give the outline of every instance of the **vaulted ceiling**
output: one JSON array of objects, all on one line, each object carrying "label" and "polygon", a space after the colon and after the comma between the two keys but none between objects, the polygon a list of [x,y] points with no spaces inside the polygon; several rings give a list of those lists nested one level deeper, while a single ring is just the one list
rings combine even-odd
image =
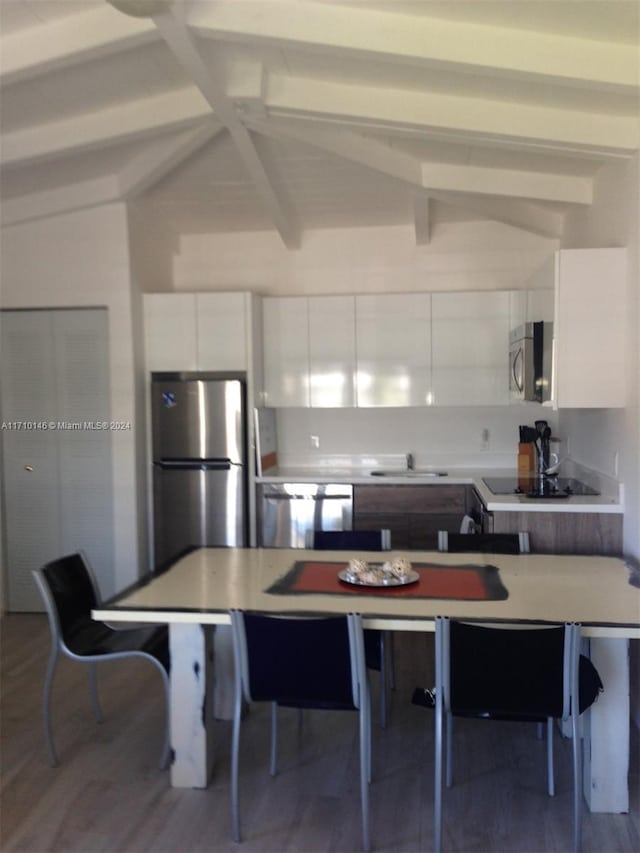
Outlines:
[{"label": "vaulted ceiling", "polygon": [[0,105],[2,222],[6,225],[125,199],[172,234],[275,229],[288,249],[295,249],[309,228],[414,223],[417,243],[427,242],[435,223],[458,219],[492,219],[551,237],[560,237],[567,209],[591,204],[598,171],[609,161],[633,156],[640,144],[640,2],[636,0],[360,0],[21,0],[0,0]]}]

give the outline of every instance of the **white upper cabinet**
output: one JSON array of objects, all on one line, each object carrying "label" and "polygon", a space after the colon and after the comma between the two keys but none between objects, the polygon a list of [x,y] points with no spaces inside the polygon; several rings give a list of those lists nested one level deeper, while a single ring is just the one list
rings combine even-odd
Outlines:
[{"label": "white upper cabinet", "polygon": [[303,297],[272,297],[263,299],[264,393],[264,404],[269,407],[306,407],[310,406],[309,381],[309,335],[307,299]]},{"label": "white upper cabinet", "polygon": [[272,297],[263,299],[263,316],[265,405],[272,407],[342,407],[355,405],[354,382],[355,360],[354,315],[354,298],[350,296]]},{"label": "white upper cabinet", "polygon": [[226,293],[199,293],[195,295],[196,323],[196,333],[198,356],[198,369],[222,371],[244,371],[248,369],[247,356],[247,302],[248,294],[240,292]]},{"label": "white upper cabinet", "polygon": [[423,406],[431,403],[431,295],[427,293],[411,294],[385,294],[357,296],[355,300],[356,310],[356,333],[357,367],[356,375],[357,405],[361,407],[388,406]]},{"label": "white upper cabinet", "polygon": [[224,371],[246,371],[248,367],[248,294],[240,292],[213,292],[209,293],[175,293],[145,294],[144,300],[146,351],[146,362],[148,371],[188,371],[201,370]]},{"label": "white upper cabinet", "polygon": [[354,377],[355,371],[354,296],[323,296],[308,298],[309,358],[309,386],[310,406],[315,407],[353,407],[355,403]]},{"label": "white upper cabinet", "polygon": [[508,351],[510,323],[510,291],[484,292],[436,293],[432,294],[432,364],[433,404],[438,405],[505,405],[509,403],[508,382]]},{"label": "white upper cabinet", "polygon": [[147,370],[152,371],[188,371],[197,369],[197,343],[195,327],[195,294],[162,293],[162,294],[144,294],[144,314],[146,357]]},{"label": "white upper cabinet", "polygon": [[599,249],[561,250],[554,255],[552,267],[555,287],[554,352],[552,387],[552,404],[559,408],[607,408],[624,407],[626,399],[625,375],[626,303],[626,253],[625,249]]}]

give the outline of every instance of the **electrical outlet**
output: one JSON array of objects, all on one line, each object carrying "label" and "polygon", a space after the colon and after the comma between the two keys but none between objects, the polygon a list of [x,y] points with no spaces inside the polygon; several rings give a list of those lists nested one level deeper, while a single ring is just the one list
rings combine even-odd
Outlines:
[{"label": "electrical outlet", "polygon": [[311,434],[310,437],[310,445],[312,449],[319,449],[320,445],[320,440],[318,435],[315,435]]},{"label": "electrical outlet", "polygon": [[490,442],[490,432],[488,428],[483,428],[481,432],[481,450],[488,450]]}]

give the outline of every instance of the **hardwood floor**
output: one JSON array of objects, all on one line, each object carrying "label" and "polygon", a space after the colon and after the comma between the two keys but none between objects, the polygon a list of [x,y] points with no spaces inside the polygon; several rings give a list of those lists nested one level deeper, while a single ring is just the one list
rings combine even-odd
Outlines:
[{"label": "hardwood floor", "polygon": [[[280,773],[275,779],[268,775],[268,710],[254,705],[243,724],[240,789],[243,842],[239,846],[230,841],[228,785],[230,722],[216,723],[217,762],[214,778],[207,790],[178,790],[170,788],[168,772],[158,770],[163,720],[159,675],[142,661],[103,665],[99,673],[105,722],[97,726],[92,719],[85,668],[61,660],[54,690],[54,731],[61,761],[59,768],[49,767],[41,726],[41,693],[49,641],[45,616],[10,614],[2,620],[0,844],[1,851],[80,853],[114,852],[195,853],[201,851],[235,851],[239,853],[311,853],[315,851],[358,851],[360,847],[356,714],[307,712],[299,733],[295,712],[282,711]],[[456,720],[455,786],[445,794],[445,850],[493,852],[569,851],[572,831],[570,744],[557,738],[556,763],[557,796],[551,800],[545,793],[545,750],[533,726]],[[432,849],[433,743],[431,712],[409,704],[414,685],[431,683],[431,636],[397,636],[397,687],[392,696],[388,730],[374,729],[374,776],[371,788],[373,850],[397,853]],[[634,743],[631,783],[632,812],[628,816],[583,814],[584,852],[640,851],[640,815],[637,738]],[[375,717],[377,676],[372,674]]]}]

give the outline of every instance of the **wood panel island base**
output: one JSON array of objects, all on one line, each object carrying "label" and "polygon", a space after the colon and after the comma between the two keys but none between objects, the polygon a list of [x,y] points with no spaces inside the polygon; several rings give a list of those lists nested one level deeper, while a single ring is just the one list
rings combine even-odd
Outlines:
[{"label": "wood panel island base", "polygon": [[[575,555],[482,555],[481,563],[495,567],[508,596],[478,599],[406,596],[358,588],[332,594],[296,590],[290,594],[268,592],[289,572],[302,553],[299,549],[203,548],[187,554],[163,574],[156,575],[102,605],[92,616],[105,621],[167,623],[170,629],[171,657],[171,743],[174,754],[170,780],[174,787],[205,787],[211,777],[214,758],[212,747],[213,681],[232,676],[218,671],[210,629],[230,625],[229,612],[233,608],[278,613],[361,613],[365,627],[393,631],[433,632],[436,616],[529,623],[578,622],[606,688],[590,711],[584,729],[584,793],[592,812],[628,812],[629,722],[628,638],[640,638],[640,590],[629,583],[629,570],[622,559]],[[465,567],[478,562],[478,555],[420,551],[411,553],[411,561],[439,569]],[[326,552],[304,550],[305,560],[326,562]],[[348,564],[354,552],[335,551],[330,558]],[[406,556],[406,552],[390,551],[388,558]]]},{"label": "wood panel island base", "polygon": [[622,555],[622,545],[623,515],[619,513],[598,513],[550,511],[546,512],[508,511],[493,511],[493,533],[516,533],[520,531],[529,531],[531,552],[543,554],[574,554],[616,556]]}]

